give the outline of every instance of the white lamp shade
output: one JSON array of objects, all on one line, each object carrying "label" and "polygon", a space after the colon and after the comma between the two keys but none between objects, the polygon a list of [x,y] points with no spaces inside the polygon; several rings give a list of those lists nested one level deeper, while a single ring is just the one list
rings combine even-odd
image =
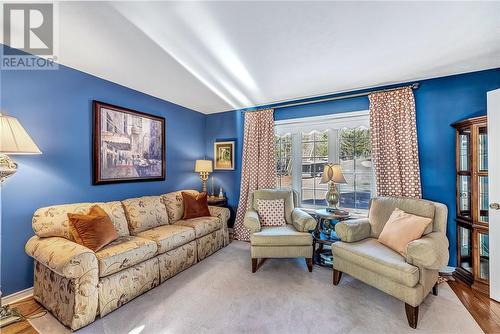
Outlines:
[{"label": "white lamp shade", "polygon": [[42,153],[26,131],[16,118],[0,114],[0,153],[12,155],[29,154],[40,154]]},{"label": "white lamp shade", "polygon": [[195,167],[195,172],[211,172],[213,171],[212,164],[212,160],[196,160]]},{"label": "white lamp shade", "polygon": [[331,181],[335,183],[347,183],[342,172],[341,166],[338,164],[332,164],[330,163],[325,165],[324,169],[320,183],[327,183]]}]

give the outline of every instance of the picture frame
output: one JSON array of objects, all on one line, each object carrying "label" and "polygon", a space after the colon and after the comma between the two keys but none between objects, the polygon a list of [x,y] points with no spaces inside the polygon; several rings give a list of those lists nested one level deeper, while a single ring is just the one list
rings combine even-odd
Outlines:
[{"label": "picture frame", "polygon": [[148,181],[162,181],[166,179],[166,146],[165,141],[166,135],[165,118],[94,100],[92,104],[93,114],[93,129],[92,133],[93,151],[93,185],[116,183]]},{"label": "picture frame", "polygon": [[235,162],[234,151],[235,141],[215,141],[214,144],[214,170],[235,170]]}]

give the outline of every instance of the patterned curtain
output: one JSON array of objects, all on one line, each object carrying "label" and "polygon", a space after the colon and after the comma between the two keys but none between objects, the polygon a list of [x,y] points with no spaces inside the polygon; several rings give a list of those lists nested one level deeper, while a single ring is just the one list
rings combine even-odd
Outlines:
[{"label": "patterned curtain", "polygon": [[410,87],[400,89],[369,94],[370,108],[370,137],[372,149],[372,157],[375,170],[377,192],[377,196],[397,196],[417,198],[421,198],[421,186],[417,139],[415,102],[413,92]]},{"label": "patterned curtain", "polygon": [[250,238],[250,232],[244,227],[243,222],[245,214],[251,203],[248,201],[250,193],[255,190],[262,189],[275,188],[276,177],[274,151],[274,124],[273,109],[266,109],[245,113],[244,128],[244,135],[241,182],[240,189],[240,196],[234,229],[234,238],[238,240],[243,240],[248,241]]}]

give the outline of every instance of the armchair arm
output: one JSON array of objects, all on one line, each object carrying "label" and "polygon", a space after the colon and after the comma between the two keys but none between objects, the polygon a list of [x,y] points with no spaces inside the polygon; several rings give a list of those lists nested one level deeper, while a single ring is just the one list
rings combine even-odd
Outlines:
[{"label": "armchair arm", "polygon": [[297,231],[302,232],[307,232],[316,228],[317,222],[313,217],[304,211],[298,208],[294,208],[292,212],[292,221],[293,225]]},{"label": "armchair arm", "polygon": [[255,210],[248,210],[245,215],[244,222],[244,226],[249,230],[251,234],[258,232],[261,230],[261,226],[258,214]]},{"label": "armchair arm", "polygon": [[360,219],[352,220],[348,221],[340,222],[335,225],[335,231],[338,237],[344,242],[354,242],[362,240],[370,236],[371,230],[371,226],[368,218],[364,218]]},{"label": "armchair arm", "polygon": [[26,253],[51,270],[60,275],[67,278],[79,278],[92,270],[98,271],[98,262],[95,253],[90,249],[61,237],[52,237],[42,238],[34,236],[28,240],[25,249]]},{"label": "armchair arm", "polygon": [[439,270],[448,264],[449,256],[448,248],[449,244],[448,240],[445,234],[441,232],[433,232],[411,242],[407,246],[407,252],[406,261],[411,264],[433,270]]}]

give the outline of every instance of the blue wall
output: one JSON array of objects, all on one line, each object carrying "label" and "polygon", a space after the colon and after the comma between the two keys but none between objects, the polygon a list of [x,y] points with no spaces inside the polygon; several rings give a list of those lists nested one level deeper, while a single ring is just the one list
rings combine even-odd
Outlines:
[{"label": "blue wall", "polygon": [[[456,121],[478,115],[486,114],[486,92],[500,87],[500,69],[483,71],[420,81],[420,88],[414,91],[416,100],[418,136],[422,186],[424,198],[444,203],[449,207],[448,236],[450,243],[450,265],[456,265],[455,182],[455,154],[454,129],[449,125]],[[350,99],[278,109],[275,112],[275,119],[280,120],[310,116],[314,116],[369,109],[368,97],[359,97]],[[241,127],[243,115],[241,111],[226,112],[207,116],[207,125],[211,124],[218,129],[234,128],[232,135],[237,135],[238,141],[242,142],[242,132]],[[226,188],[232,190],[228,197],[239,197],[240,173],[233,173],[225,178]],[[207,133],[207,143],[212,143],[218,135],[217,129]],[[237,157],[241,161],[241,149]],[[233,185],[229,183],[232,179]],[[232,199],[233,203],[238,202]]]},{"label": "blue wall", "polygon": [[[200,181],[194,171],[194,160],[203,158],[205,151],[205,115],[98,78],[61,65],[58,71],[1,71],[1,108],[7,113],[18,118],[22,124],[43,152],[42,156],[12,156],[19,164],[18,173],[2,184],[1,291],[5,295],[33,286],[32,260],[24,253],[24,244],[33,234],[31,223],[33,212],[40,207],[56,204],[89,201],[102,201],[117,200],[149,194],[160,194],[183,188],[200,188]],[[91,186],[91,124],[92,120],[91,103],[94,99],[160,116],[166,117],[167,171],[166,182],[146,182]]]}]

